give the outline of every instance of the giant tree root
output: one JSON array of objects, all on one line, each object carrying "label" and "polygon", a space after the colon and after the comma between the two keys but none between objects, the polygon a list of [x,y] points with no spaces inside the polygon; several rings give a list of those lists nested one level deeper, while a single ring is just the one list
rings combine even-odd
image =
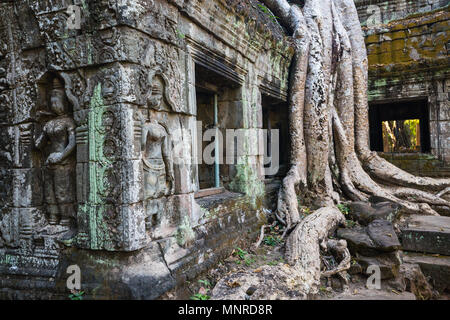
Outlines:
[{"label": "giant tree root", "polygon": [[340,225],[345,224],[345,217],[336,207],[325,207],[316,211],[312,214],[303,219],[289,236],[286,243],[286,258],[289,265],[293,266],[301,280],[302,291],[307,294],[312,294],[317,293],[317,289],[320,282],[321,273],[320,266],[321,261],[320,256],[320,243],[327,240],[329,235]]},{"label": "giant tree root", "polygon": [[[318,286],[322,276],[329,277],[343,272],[350,267],[350,255],[347,249],[345,241],[328,240],[328,238],[340,224],[345,223],[345,217],[336,207],[325,207],[316,211],[302,220],[288,238],[286,246],[288,263],[276,266],[264,266],[257,272],[253,271],[240,272],[227,276],[219,281],[212,292],[212,299],[248,299],[246,292],[251,286],[257,290],[252,294],[251,299],[306,299],[311,295],[318,294]],[[331,270],[322,274],[319,243],[325,244],[328,250],[335,255],[340,264],[336,270]]]},{"label": "giant tree root", "polygon": [[[403,212],[408,213],[438,215],[433,208],[450,209],[450,202],[445,196],[450,186],[450,179],[434,179],[413,176],[387,162],[369,149],[368,94],[368,61],[364,38],[354,0],[305,0],[302,8],[285,0],[262,0],[292,36],[296,51],[290,81],[290,101],[291,167],[281,186],[279,193],[277,218],[286,226],[286,232],[296,228],[289,236],[286,245],[286,258],[298,272],[303,284],[305,293],[314,292],[320,277],[320,257],[319,244],[337,224],[342,222],[343,216],[331,206],[340,201],[335,195],[340,194],[354,201],[366,201],[372,196],[382,197],[401,205]],[[326,206],[300,222],[298,206],[298,196],[318,207]]]}]

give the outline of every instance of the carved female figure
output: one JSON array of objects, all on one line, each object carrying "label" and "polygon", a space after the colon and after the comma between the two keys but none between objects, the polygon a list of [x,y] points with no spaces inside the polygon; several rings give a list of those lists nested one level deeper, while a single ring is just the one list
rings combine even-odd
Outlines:
[{"label": "carved female figure", "polygon": [[[142,132],[143,165],[144,169],[144,199],[155,199],[173,193],[174,187],[174,178],[173,163],[169,148],[169,135],[165,127],[159,123],[154,119],[152,119],[143,125]],[[163,84],[157,80],[152,87],[152,93],[148,100],[149,107],[155,110],[159,110],[163,99]],[[168,181],[169,187],[167,185]]]},{"label": "carved female figure", "polygon": [[67,115],[67,102],[63,85],[60,79],[56,77],[53,81],[53,87],[50,94],[49,105],[52,114],[52,118],[46,122],[41,133],[36,140],[35,145],[47,155],[44,165],[44,193],[49,215],[49,224],[54,225],[59,223],[63,226],[70,226],[75,216],[74,206],[75,198],[75,187],[74,182],[75,160],[73,156],[76,144],[75,137],[75,125],[74,120]]}]

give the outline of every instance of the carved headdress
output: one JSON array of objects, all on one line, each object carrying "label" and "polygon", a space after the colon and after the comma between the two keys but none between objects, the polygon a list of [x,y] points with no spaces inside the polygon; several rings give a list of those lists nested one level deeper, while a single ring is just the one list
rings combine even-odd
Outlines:
[{"label": "carved headdress", "polygon": [[63,82],[58,78],[60,77],[54,77],[52,83],[52,87],[51,91],[63,92],[64,94],[64,86]]}]

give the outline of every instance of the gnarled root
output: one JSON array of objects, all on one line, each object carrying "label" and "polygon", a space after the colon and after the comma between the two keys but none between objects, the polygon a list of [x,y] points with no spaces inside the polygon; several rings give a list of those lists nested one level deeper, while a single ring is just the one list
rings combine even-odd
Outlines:
[{"label": "gnarled root", "polygon": [[302,281],[302,285],[304,293],[315,293],[320,282],[321,271],[320,268],[320,243],[328,237],[337,227],[345,222],[345,218],[341,212],[335,207],[323,207],[305,218],[300,222],[289,236],[286,243],[286,256],[287,262],[297,270]]},{"label": "gnarled root", "polygon": [[330,277],[336,274],[339,274],[346,284],[349,281],[345,275],[345,271],[349,269],[351,265],[351,255],[347,247],[347,241],[343,240],[328,239],[325,245],[328,252],[330,252],[340,261],[338,266],[335,269],[331,270],[324,271],[321,273],[322,277]]}]

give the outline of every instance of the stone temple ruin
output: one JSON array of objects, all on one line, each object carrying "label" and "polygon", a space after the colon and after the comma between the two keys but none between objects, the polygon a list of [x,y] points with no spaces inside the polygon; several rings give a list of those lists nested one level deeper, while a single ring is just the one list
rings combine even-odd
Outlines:
[{"label": "stone temple ruin", "polygon": [[[75,264],[81,269],[83,290],[93,299],[122,298],[153,299],[194,279],[228,255],[239,242],[256,237],[266,210],[275,210],[279,178],[285,174],[289,160],[288,84],[290,67],[294,52],[293,45],[273,16],[263,11],[256,0],[45,0],[41,1],[19,0],[0,2],[0,199],[0,298],[67,298],[67,268]],[[386,158],[412,172],[428,174],[432,171],[444,175],[450,172],[450,85],[448,55],[448,26],[450,17],[447,1],[356,1],[365,30],[370,66],[371,137],[373,150],[382,151],[381,121],[420,118],[421,152],[412,154],[385,153]],[[203,133],[212,128],[223,133],[223,163],[203,161],[202,151],[214,140]],[[280,154],[279,171],[268,172],[266,133],[262,129],[278,129]],[[229,132],[238,133],[241,145],[235,153],[226,148],[236,140]],[[369,7],[377,2],[380,20],[374,22]],[[79,26],[70,24],[79,17]]]}]

